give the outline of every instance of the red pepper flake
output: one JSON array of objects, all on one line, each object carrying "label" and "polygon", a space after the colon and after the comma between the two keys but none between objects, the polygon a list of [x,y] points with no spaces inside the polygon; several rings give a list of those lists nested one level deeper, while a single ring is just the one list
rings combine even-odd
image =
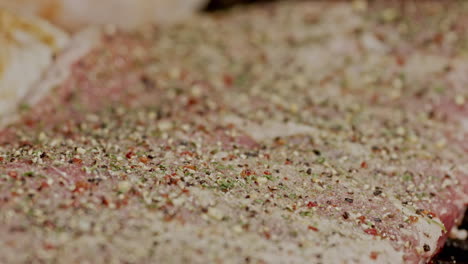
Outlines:
[{"label": "red pepper flake", "polygon": [[308,201],[307,207],[310,208],[316,207],[319,205],[315,202],[310,201],[309,203]]},{"label": "red pepper flake", "polygon": [[310,226],[309,224],[308,229],[309,230],[311,230],[316,232],[320,230],[319,229],[313,226]]},{"label": "red pepper flake", "polygon": [[425,209],[417,209],[416,212],[416,214],[424,216],[426,216],[431,219],[435,217],[436,215],[432,212],[429,211]]},{"label": "red pepper flake", "polygon": [[203,125],[199,125],[195,128],[198,130],[205,133],[209,134],[209,132],[205,126]]},{"label": "red pepper flake", "polygon": [[58,207],[61,209],[68,209],[70,206],[64,203],[61,204],[60,203]]},{"label": "red pepper flake", "polygon": [[271,175],[272,173],[268,171],[264,171],[264,175]]},{"label": "red pepper flake", "polygon": [[406,61],[404,57],[400,55],[398,55],[395,57],[396,63],[400,66],[402,66],[406,64]]},{"label": "red pepper flake", "polygon": [[419,218],[416,216],[409,216],[408,220],[406,220],[410,223],[414,223],[418,222]]},{"label": "red pepper flake", "polygon": [[182,156],[187,156],[194,157],[196,154],[190,151],[184,151],[179,154]]},{"label": "red pepper flake", "polygon": [[168,185],[173,185],[177,184],[180,180],[179,178],[172,178],[174,177],[171,177],[175,175],[165,175],[164,177]]},{"label": "red pepper flake", "polygon": [[118,209],[124,206],[128,205],[128,198],[126,197],[125,199],[119,200],[116,202],[116,208],[118,208]]},{"label": "red pepper flake", "polygon": [[365,229],[364,232],[370,235],[376,236],[378,235],[378,231],[374,228],[367,228],[369,229]]},{"label": "red pepper flake", "polygon": [[172,215],[165,215],[163,218],[163,219],[165,222],[169,222],[173,220],[174,218],[174,216]]},{"label": "red pepper flake", "polygon": [[3,162],[4,160],[4,158],[2,157],[0,157],[0,162]]},{"label": "red pepper flake", "polygon": [[281,146],[286,144],[286,141],[283,139],[279,137],[278,137],[274,139],[275,144]]},{"label": "red pepper flake", "polygon": [[196,171],[197,170],[196,166],[192,165],[186,165],[182,168],[193,170]]},{"label": "red pepper flake", "polygon": [[8,171],[8,176],[9,176],[14,179],[17,179],[18,175],[19,174],[15,171],[10,171],[9,173]]},{"label": "red pepper flake", "polygon": [[237,158],[235,155],[231,154],[226,157],[223,157],[222,160],[225,161],[229,161],[227,160],[231,161]]},{"label": "red pepper flake", "polygon": [[243,177],[252,176],[250,175],[255,175],[255,174],[252,170],[248,169],[244,169],[241,173],[240,175]]},{"label": "red pepper flake", "polygon": [[28,118],[24,120],[24,123],[29,127],[34,127],[36,125],[36,121],[32,119]]},{"label": "red pepper flake", "polygon": [[57,248],[53,245],[49,243],[44,243],[43,247],[44,247],[45,250],[52,250]]},{"label": "red pepper flake", "polygon": [[333,80],[334,76],[332,75],[327,75],[329,76],[325,76],[322,80],[319,81],[319,85],[322,86],[328,83]]},{"label": "red pepper flake", "polygon": [[431,217],[431,219],[436,217],[437,215],[436,214],[432,212],[428,212],[427,215],[430,219]]},{"label": "red pepper flake", "polygon": [[444,39],[444,35],[440,32],[439,32],[435,34],[433,38],[433,40],[436,44],[441,45],[443,43]]},{"label": "red pepper flake", "polygon": [[80,180],[75,183],[75,190],[74,188],[73,192],[82,192],[90,188],[90,184],[89,183],[85,181]]},{"label": "red pepper flake", "polygon": [[293,164],[292,160],[288,159],[286,159],[285,164],[286,165],[292,165]]},{"label": "red pepper flake", "polygon": [[147,164],[149,162],[149,158],[142,156],[143,157],[139,157],[139,161],[145,164]]},{"label": "red pepper flake", "polygon": [[359,223],[365,223],[366,217],[364,216],[360,216],[356,218],[359,220]]},{"label": "red pepper flake", "polygon": [[74,158],[71,160],[73,164],[76,164],[81,165],[83,163],[82,159],[76,158]]},{"label": "red pepper flake", "polygon": [[263,154],[263,155],[266,159],[270,160],[271,156],[268,154]]},{"label": "red pepper flake", "polygon": [[182,81],[186,80],[189,74],[190,73],[186,70],[182,69],[180,73],[180,75],[179,79]]},{"label": "red pepper flake", "polygon": [[369,167],[368,166],[367,162],[363,161],[360,166],[362,166],[360,167],[365,169]]},{"label": "red pepper flake", "polygon": [[225,85],[230,87],[231,86],[232,86],[234,81],[233,77],[229,74],[224,74],[223,79]]},{"label": "red pepper flake", "polygon": [[269,240],[271,238],[271,234],[268,232],[264,232],[264,234],[265,238]]},{"label": "red pepper flake", "polygon": [[105,197],[103,197],[105,196],[101,197],[101,202],[104,206],[108,207],[110,205],[110,201]]},{"label": "red pepper flake", "polygon": [[44,180],[40,185],[37,190],[40,191],[43,189],[50,187],[48,186],[50,185],[46,182]]},{"label": "red pepper flake", "polygon": [[43,227],[49,228],[53,229],[51,228],[55,228],[56,225],[51,221],[50,220],[46,220],[45,222],[44,220]]},{"label": "red pepper flake", "polygon": [[127,159],[131,159],[133,155],[134,156],[136,154],[132,151],[128,151],[130,152],[126,153],[126,155],[125,155]]},{"label": "red pepper flake", "polygon": [[190,106],[188,107],[195,105],[199,103],[199,100],[198,99],[194,97],[190,97],[187,102],[187,106]]},{"label": "red pepper flake", "polygon": [[376,260],[378,257],[379,253],[374,251],[371,251],[370,256],[370,257],[372,260]]}]

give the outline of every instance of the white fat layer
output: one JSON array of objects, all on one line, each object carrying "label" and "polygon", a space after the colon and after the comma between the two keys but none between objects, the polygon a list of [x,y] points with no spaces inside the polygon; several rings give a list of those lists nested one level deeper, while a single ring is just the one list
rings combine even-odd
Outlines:
[{"label": "white fat layer", "polygon": [[[433,219],[429,219],[415,214],[414,211],[402,205],[400,201],[394,198],[389,197],[389,198],[398,210],[399,209],[404,217],[414,216],[418,217],[418,221],[412,224],[414,228],[415,232],[410,233],[416,236],[416,241],[419,241],[419,244],[416,249],[424,258],[429,259],[435,252],[437,248],[438,241],[441,236],[444,232],[442,227],[443,225],[439,218],[435,217]],[[424,252],[422,247],[426,243],[430,248],[429,252]]]},{"label": "white fat layer", "polygon": [[[320,219],[320,230],[328,230],[328,245],[322,248],[323,254],[323,259],[328,261],[326,263],[345,263],[349,264],[354,263],[404,263],[403,258],[404,252],[396,250],[391,243],[390,240],[382,240],[378,237],[375,237],[365,234],[360,227],[355,226],[353,223],[347,222],[344,223],[328,219]],[[374,260],[371,255],[376,255]]]},{"label": "white fat layer", "polygon": [[[331,248],[325,250],[324,257],[330,263],[394,263],[403,263],[403,253],[395,250],[387,240],[373,240],[357,241],[350,239],[343,240],[340,247]],[[376,255],[376,259],[372,259],[371,255],[374,251]]]}]

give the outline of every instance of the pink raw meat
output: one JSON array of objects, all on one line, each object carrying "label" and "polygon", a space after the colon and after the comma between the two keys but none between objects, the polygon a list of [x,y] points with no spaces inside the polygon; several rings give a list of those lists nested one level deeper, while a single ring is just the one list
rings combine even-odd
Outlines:
[{"label": "pink raw meat", "polygon": [[[436,38],[435,43],[419,44],[418,39],[436,29],[397,26],[413,19],[426,26],[439,18],[430,15],[436,2],[417,3],[417,15],[377,4],[365,12],[350,3],[299,2],[274,4],[266,7],[235,10],[213,17],[200,17],[181,25],[132,33],[102,33],[94,49],[74,63],[69,77],[38,103],[23,112],[22,120],[0,131],[0,263],[304,263],[423,263],[429,261],[443,245],[449,231],[460,219],[468,202],[467,129],[466,93],[456,73],[466,67],[459,52],[465,40],[461,37],[450,43],[450,49]],[[468,13],[468,7],[451,3],[447,22],[455,24]]]}]

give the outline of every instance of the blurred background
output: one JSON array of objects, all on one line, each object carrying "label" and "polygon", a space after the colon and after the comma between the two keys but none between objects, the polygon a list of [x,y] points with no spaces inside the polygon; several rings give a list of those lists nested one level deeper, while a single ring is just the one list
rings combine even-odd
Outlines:
[{"label": "blurred background", "polygon": [[273,2],[277,0],[211,0],[204,6],[204,11],[206,11],[211,12],[209,11],[223,10],[237,5],[258,4]]}]

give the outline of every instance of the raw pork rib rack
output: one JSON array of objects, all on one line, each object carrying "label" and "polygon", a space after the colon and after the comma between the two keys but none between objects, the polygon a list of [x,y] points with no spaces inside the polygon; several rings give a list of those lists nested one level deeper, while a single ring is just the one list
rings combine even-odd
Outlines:
[{"label": "raw pork rib rack", "polygon": [[149,29],[133,34],[105,31],[93,50],[74,63],[69,78],[38,103],[23,111],[21,120],[0,132],[0,263],[233,263],[424,263],[436,254],[464,211],[468,192],[467,142],[468,126],[466,38],[467,6],[449,6],[442,26],[433,3],[426,1],[406,11],[403,20],[398,10],[371,6],[368,11],[346,3],[280,3],[261,8],[235,10],[212,17],[201,17],[171,28]]}]

